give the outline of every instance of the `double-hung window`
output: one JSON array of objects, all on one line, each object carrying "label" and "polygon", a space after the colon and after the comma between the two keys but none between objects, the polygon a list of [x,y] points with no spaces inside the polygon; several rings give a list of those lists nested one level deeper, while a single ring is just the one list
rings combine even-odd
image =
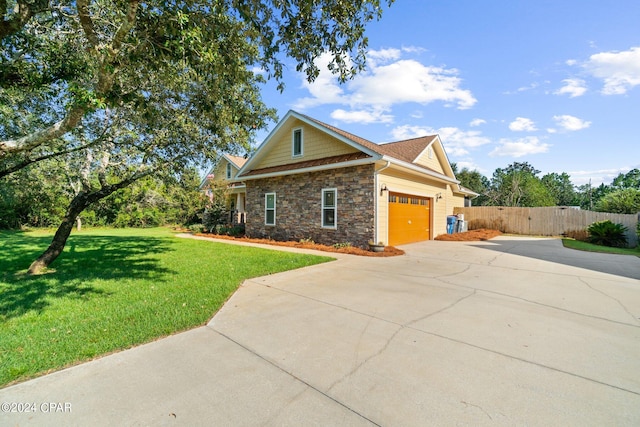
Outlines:
[{"label": "double-hung window", "polygon": [[265,193],[265,225],[269,225],[274,226],[276,223],[276,193]]},{"label": "double-hung window", "polygon": [[231,164],[229,163],[227,163],[226,168],[226,179],[231,179],[232,177],[232,171]]},{"label": "double-hung window", "polygon": [[301,128],[293,130],[292,139],[292,157],[301,157],[303,154],[303,133]]},{"label": "double-hung window", "polygon": [[337,189],[322,189],[322,228],[337,228]]}]

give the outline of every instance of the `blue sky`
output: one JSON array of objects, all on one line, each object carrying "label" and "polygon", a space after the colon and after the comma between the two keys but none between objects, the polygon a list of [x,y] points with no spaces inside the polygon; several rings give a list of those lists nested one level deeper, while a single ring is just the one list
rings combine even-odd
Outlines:
[{"label": "blue sky", "polygon": [[[639,1],[554,0],[509,1],[505,0],[397,0],[384,14],[381,20],[368,26],[369,50],[368,70],[343,86],[327,71],[309,85],[291,63],[285,76],[286,89],[281,95],[270,82],[264,89],[262,98],[282,116],[290,109],[306,114],[377,143],[393,141],[436,133],[440,135],[450,160],[490,177],[495,169],[516,162],[528,162],[543,173],[568,172],[575,185],[608,183],[618,174],[640,167],[640,7]],[[262,143],[267,131],[257,138]]]}]

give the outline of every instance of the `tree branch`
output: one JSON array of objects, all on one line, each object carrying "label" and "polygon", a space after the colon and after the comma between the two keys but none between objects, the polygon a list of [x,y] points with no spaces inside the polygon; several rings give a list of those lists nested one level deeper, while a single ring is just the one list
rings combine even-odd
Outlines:
[{"label": "tree branch", "polygon": [[87,111],[87,107],[81,106],[76,106],[71,108],[65,117],[61,120],[46,128],[20,138],[13,140],[0,141],[0,157],[10,153],[17,153],[31,150],[53,139],[60,137],[79,125]]},{"label": "tree branch", "polygon": [[99,41],[94,29],[94,25],[93,21],[89,12],[88,4],[87,0],[76,0],[79,20],[87,39],[92,47],[95,48],[98,46]]},{"label": "tree branch", "polygon": [[95,144],[95,142],[91,142],[91,143],[65,150],[44,155],[34,158],[28,158],[10,167],[0,170],[0,178],[1,178],[24,168],[32,164],[49,159],[68,154],[88,148]]},{"label": "tree branch", "polygon": [[[17,139],[0,141],[0,157],[10,153],[17,153],[31,150],[53,139],[60,137],[79,125],[86,113],[92,108],[86,105],[73,105],[63,119],[46,128]],[[112,63],[116,57],[125,37],[135,25],[137,9],[141,0],[129,0],[124,20],[118,29],[101,61],[98,73],[98,80],[95,86],[95,92],[99,95],[104,95],[112,88],[114,80],[115,70]],[[97,37],[93,29],[93,24],[88,12],[86,0],[80,0],[78,5],[81,22],[86,35],[90,42],[97,42]]]},{"label": "tree branch", "polygon": [[29,2],[24,0],[18,0],[14,16],[10,19],[3,18],[7,15],[7,0],[0,0],[0,17],[3,19],[0,22],[0,40],[12,35],[20,31],[34,15],[47,9],[48,5],[48,0],[38,0],[33,2]]}]

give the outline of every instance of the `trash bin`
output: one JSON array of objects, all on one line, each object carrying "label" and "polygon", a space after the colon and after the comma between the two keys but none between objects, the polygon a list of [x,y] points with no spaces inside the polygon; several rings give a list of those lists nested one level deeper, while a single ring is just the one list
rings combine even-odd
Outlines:
[{"label": "trash bin", "polygon": [[467,231],[467,222],[461,219],[458,219],[455,225],[455,233],[462,233]]},{"label": "trash bin", "polygon": [[453,215],[449,215],[448,217],[447,215],[447,233],[449,234],[453,234],[455,225],[457,220],[457,216]]}]

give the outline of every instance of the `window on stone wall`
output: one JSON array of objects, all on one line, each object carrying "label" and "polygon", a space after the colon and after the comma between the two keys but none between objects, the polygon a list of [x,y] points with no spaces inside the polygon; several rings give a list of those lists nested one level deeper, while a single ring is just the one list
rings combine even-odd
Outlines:
[{"label": "window on stone wall", "polygon": [[276,193],[265,193],[265,225],[269,225],[274,226],[276,223]]},{"label": "window on stone wall", "polygon": [[337,228],[337,189],[322,189],[322,228]]}]

